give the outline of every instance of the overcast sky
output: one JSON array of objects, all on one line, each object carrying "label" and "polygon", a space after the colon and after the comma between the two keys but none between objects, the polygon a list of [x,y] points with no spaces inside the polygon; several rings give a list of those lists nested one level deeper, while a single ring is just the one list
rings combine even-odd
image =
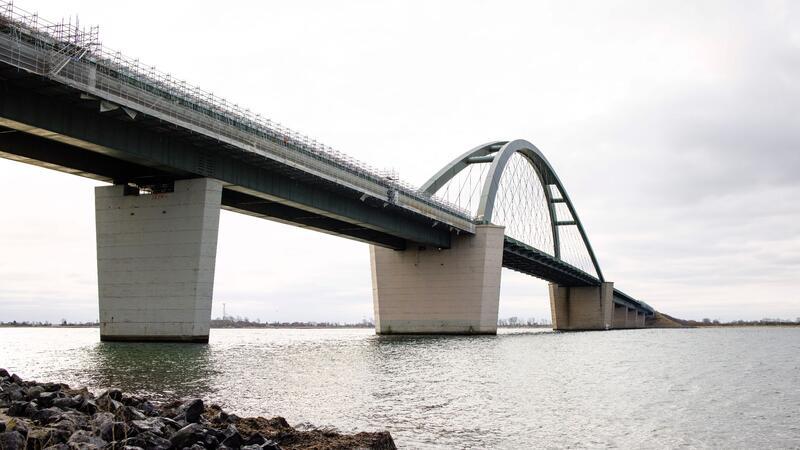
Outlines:
[{"label": "overcast sky", "polygon": [[[456,155],[486,141],[522,138],[537,144],[554,166],[579,211],[607,279],[629,293],[670,314],[686,318],[751,319],[800,316],[800,2],[627,2],[367,1],[215,2],[19,0],[16,5],[52,19],[79,14],[82,24],[100,24],[103,43],[205,88],[377,166],[397,168],[402,178],[419,185]],[[0,320],[97,320],[93,188],[98,182],[0,159]],[[356,321],[372,315],[368,245],[223,211],[220,224],[213,316],[221,315],[223,301],[231,314],[266,320],[319,320]],[[504,270],[499,316],[550,317],[546,282]]]}]

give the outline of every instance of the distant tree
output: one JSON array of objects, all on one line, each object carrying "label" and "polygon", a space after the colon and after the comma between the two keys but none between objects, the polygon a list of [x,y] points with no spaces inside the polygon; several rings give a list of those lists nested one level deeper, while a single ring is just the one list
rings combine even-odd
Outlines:
[{"label": "distant tree", "polygon": [[703,318],[702,321],[703,324],[709,324],[711,323],[711,319],[707,318]]}]

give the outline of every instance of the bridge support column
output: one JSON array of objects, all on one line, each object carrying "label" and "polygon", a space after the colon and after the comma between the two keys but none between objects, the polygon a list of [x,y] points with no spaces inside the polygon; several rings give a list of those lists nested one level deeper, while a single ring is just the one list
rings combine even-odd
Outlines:
[{"label": "bridge support column", "polygon": [[561,286],[553,283],[549,284],[553,330],[571,331],[586,330],[606,330],[612,328],[614,315],[613,282],[605,282],[598,286],[582,287],[575,287]]},{"label": "bridge support column", "polygon": [[221,182],[210,179],[175,180],[173,192],[138,195],[138,190],[125,195],[131,189],[121,185],[97,187],[95,192],[98,278],[101,341],[161,341],[208,342],[222,186]]},{"label": "bridge support column", "polygon": [[641,328],[645,327],[645,314],[642,312],[636,311],[636,316],[634,328]]},{"label": "bridge support column", "polygon": [[633,328],[635,327],[636,317],[636,310],[628,307],[625,307],[626,311],[625,328]]},{"label": "bridge support column", "polygon": [[451,249],[426,248],[414,245],[403,251],[397,251],[375,246],[370,247],[376,334],[496,334],[504,236],[504,227],[489,225],[478,225],[475,236],[453,236]]},{"label": "bridge support column", "polygon": [[628,322],[628,308],[625,306],[615,304],[613,307],[614,312],[613,321],[612,325],[614,329],[622,329],[631,327]]}]

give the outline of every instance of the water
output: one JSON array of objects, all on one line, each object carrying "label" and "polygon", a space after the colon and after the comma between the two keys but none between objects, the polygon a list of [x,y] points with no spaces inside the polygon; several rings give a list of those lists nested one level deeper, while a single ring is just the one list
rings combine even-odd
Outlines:
[{"label": "water", "polygon": [[800,448],[800,328],[768,328],[649,330],[573,333],[506,331],[492,337],[380,337],[365,329],[309,330],[213,330],[209,345],[100,343],[97,329],[5,329],[0,329],[0,365],[25,377],[100,388],[112,385],[163,399],[198,395],[240,415],[284,416],[293,424],[308,422],[319,426],[330,425],[344,431],[390,430],[400,448],[663,447],[762,448]]}]

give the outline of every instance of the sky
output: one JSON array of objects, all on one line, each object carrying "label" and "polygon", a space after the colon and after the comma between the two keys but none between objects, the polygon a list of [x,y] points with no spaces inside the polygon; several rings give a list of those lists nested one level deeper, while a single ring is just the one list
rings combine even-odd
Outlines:
[{"label": "sky", "polygon": [[[526,139],[542,150],[557,171],[580,215],[607,280],[669,315],[690,319],[800,319],[800,3],[788,1],[736,2],[711,1],[631,2],[374,1],[200,2],[20,0],[14,4],[51,20],[78,15],[82,24],[99,24],[102,43],[238,103],[377,167],[395,168],[402,178],[418,186],[458,154],[490,140]],[[96,320],[98,316],[93,187],[102,183],[0,159],[0,320]],[[220,221],[213,312],[265,320],[356,321],[373,316],[368,245],[223,210]],[[499,316],[550,318],[546,282],[503,269]]]}]

